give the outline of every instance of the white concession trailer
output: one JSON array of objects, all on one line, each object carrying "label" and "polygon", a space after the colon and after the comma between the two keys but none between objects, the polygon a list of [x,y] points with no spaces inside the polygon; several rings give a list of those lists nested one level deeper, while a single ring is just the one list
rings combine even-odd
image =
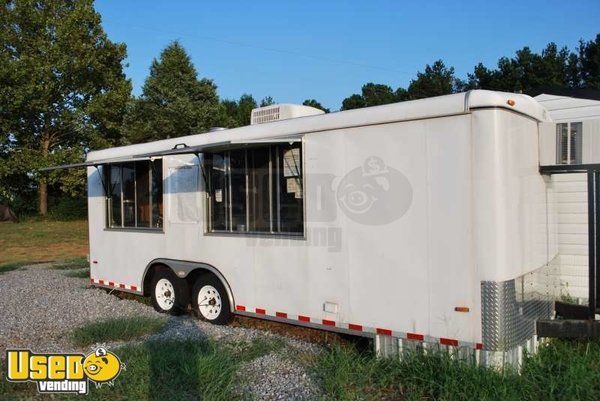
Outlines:
[{"label": "white concession trailer", "polygon": [[472,353],[485,363],[519,360],[523,350],[535,346],[535,319],[552,317],[551,285],[544,281],[558,252],[546,177],[539,173],[539,134],[550,121],[546,110],[536,100],[524,95],[478,90],[463,93],[328,114],[304,106],[276,105],[254,110],[250,126],[90,152],[84,164],[88,171],[91,284],[152,297],[156,310],[179,314],[190,305],[202,319],[221,324],[236,314],[376,338],[378,350],[385,354],[408,346],[444,348]]}]

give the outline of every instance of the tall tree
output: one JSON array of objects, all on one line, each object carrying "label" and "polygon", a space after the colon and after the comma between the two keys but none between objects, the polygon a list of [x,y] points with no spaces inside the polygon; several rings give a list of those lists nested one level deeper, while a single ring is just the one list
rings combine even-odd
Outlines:
[{"label": "tall tree", "polygon": [[159,59],[154,59],[151,66],[149,75],[144,84],[141,95],[130,107],[126,120],[126,136],[130,142],[136,143],[183,136],[205,132],[211,127],[220,124],[219,120],[222,115],[214,81],[205,78],[198,79],[197,72],[189,56],[181,44],[176,41],[166,47],[160,55]]},{"label": "tall tree", "polygon": [[367,83],[362,88],[362,95],[365,101],[367,107],[387,104],[396,102],[395,94],[393,90],[390,86],[381,84]]},{"label": "tall tree", "polygon": [[583,87],[589,89],[600,89],[600,34],[597,34],[595,40],[586,42],[582,40],[579,46],[579,65],[580,75]]},{"label": "tall tree", "polygon": [[365,100],[361,94],[354,94],[342,100],[342,105],[341,110],[348,110],[362,108],[367,107],[366,104]]},{"label": "tall tree", "polygon": [[456,85],[456,79],[454,76],[454,67],[447,68],[442,60],[436,60],[431,66],[427,64],[424,72],[418,72],[416,80],[412,80],[408,88],[408,96],[412,99],[417,99],[448,94],[453,93]]},{"label": "tall tree", "polygon": [[251,110],[258,107],[256,100],[249,94],[242,94],[238,101],[232,100],[223,100],[221,103],[224,114],[222,125],[229,128],[249,125],[251,120]]},{"label": "tall tree", "polygon": [[406,100],[404,99],[399,99],[398,96],[403,97],[405,90],[400,88],[395,92],[390,86],[382,84],[376,84],[371,82],[362,86],[361,90],[361,94],[354,94],[342,101],[342,110],[347,110],[393,103],[399,101]]},{"label": "tall tree", "polygon": [[307,99],[302,103],[303,105],[319,109],[325,112],[326,113],[330,113],[330,109],[325,107],[315,99]]},{"label": "tall tree", "polygon": [[267,96],[263,98],[260,103],[260,107],[264,107],[269,106],[275,104],[275,102],[271,96]]},{"label": "tall tree", "polygon": [[[122,72],[122,63],[126,56],[126,45],[111,42],[102,29],[100,15],[94,10],[92,0],[5,0],[0,7],[0,129],[4,144],[4,156],[0,159],[0,163],[9,164],[19,170],[9,168],[9,174],[32,177],[31,172],[57,161],[81,159],[87,149],[107,146],[120,141],[120,126],[132,86]],[[39,211],[43,216],[47,213],[48,179],[41,175],[37,184],[39,196]],[[6,182],[1,176],[0,182]]]}]

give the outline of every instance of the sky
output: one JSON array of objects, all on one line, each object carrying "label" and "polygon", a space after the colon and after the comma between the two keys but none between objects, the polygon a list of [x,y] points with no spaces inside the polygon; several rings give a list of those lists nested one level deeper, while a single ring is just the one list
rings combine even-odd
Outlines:
[{"label": "sky", "polygon": [[214,80],[221,98],[235,99],[248,92],[258,100],[270,95],[277,103],[300,103],[306,99],[315,99],[333,110],[339,109],[344,98],[360,91],[361,85],[370,82],[406,87],[424,67],[438,59],[455,68],[457,77],[464,78],[479,61],[492,68],[501,56],[512,56],[517,49],[528,46],[538,53],[551,41],[574,50],[580,39],[591,40],[600,32],[600,0],[578,1],[533,0],[475,1],[377,1],[312,1],[272,1],[126,0],[96,0],[95,7],[102,16],[102,24],[110,39],[127,45],[127,66],[125,70],[134,87],[134,94],[139,95],[151,63],[170,42],[178,39],[190,55],[199,75]]}]

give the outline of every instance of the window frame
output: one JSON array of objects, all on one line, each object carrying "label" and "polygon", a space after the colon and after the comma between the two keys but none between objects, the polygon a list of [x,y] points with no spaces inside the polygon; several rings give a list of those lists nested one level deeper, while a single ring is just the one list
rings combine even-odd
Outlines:
[{"label": "window frame", "polygon": [[[105,224],[104,231],[122,231],[143,232],[164,233],[164,216],[165,212],[164,207],[164,163],[162,158],[155,159],[124,161],[123,162],[106,164],[102,166],[102,179],[104,183],[104,202]],[[150,226],[138,226],[138,207],[137,164],[141,162],[148,162],[148,202],[150,213]],[[134,188],[133,187],[134,199],[134,216],[135,226],[125,226],[125,216],[123,189],[123,166],[129,164],[133,164]],[[112,167],[118,167],[120,172],[120,215],[121,226],[116,226],[111,225],[112,207]],[[160,174],[160,181],[162,189],[159,191],[161,200],[157,205],[162,204],[162,212],[158,217],[161,221],[160,227],[152,227],[154,220],[153,209],[155,201],[153,197],[154,183],[155,180],[154,175],[156,171]],[[161,166],[160,171],[155,168],[155,162],[161,160]]]},{"label": "window frame", "polygon": [[[556,137],[556,165],[578,165],[583,163],[583,121],[569,121],[567,122],[556,123],[556,127],[555,131]],[[574,142],[572,139],[572,125],[579,125],[580,129],[577,133],[579,138],[575,137]],[[566,140],[563,141],[562,135],[563,135],[562,128],[566,126]],[[563,160],[562,155],[566,145],[566,160]],[[577,148],[573,149],[572,143],[576,144]]]},{"label": "window frame", "polygon": [[[280,157],[277,148],[285,142],[266,142],[253,146],[233,147],[229,149],[217,152],[210,152],[211,156],[217,154],[221,157],[233,151],[244,150],[245,168],[245,222],[247,229],[243,231],[233,230],[231,211],[231,169],[229,157],[223,159],[227,176],[225,186],[227,190],[222,193],[223,200],[229,203],[225,215],[225,229],[213,229],[212,192],[212,176],[211,171],[212,165],[208,165],[204,156],[201,165],[204,180],[205,200],[205,222],[204,235],[212,236],[255,237],[297,239],[306,240],[306,194],[305,153],[304,140],[299,140],[289,144],[298,144],[300,151],[300,179],[302,190],[302,231],[274,231],[274,229],[281,226],[280,207],[281,172],[278,162]],[[248,167],[248,150],[269,148],[269,152],[269,217],[270,231],[249,231],[250,211],[250,177],[251,173]]]}]

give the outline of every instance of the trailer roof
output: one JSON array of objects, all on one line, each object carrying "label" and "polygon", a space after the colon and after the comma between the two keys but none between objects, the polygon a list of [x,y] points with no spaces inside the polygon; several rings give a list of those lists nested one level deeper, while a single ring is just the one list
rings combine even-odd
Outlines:
[{"label": "trailer roof", "polygon": [[600,118],[600,101],[598,100],[570,97],[550,94],[540,94],[534,98],[547,109],[554,122],[579,121]]},{"label": "trailer roof", "polygon": [[[271,140],[276,141],[297,140],[298,136],[308,133],[388,123],[442,117],[469,113],[472,109],[491,108],[502,108],[520,113],[540,121],[549,121],[548,113],[537,101],[527,95],[481,90],[475,90],[467,92],[366,108],[291,119],[272,122],[157,141],[88,152],[87,161],[96,164],[118,158],[173,154],[169,152],[183,146],[200,150],[221,143],[246,143]],[[194,152],[179,151],[174,154]]]}]

